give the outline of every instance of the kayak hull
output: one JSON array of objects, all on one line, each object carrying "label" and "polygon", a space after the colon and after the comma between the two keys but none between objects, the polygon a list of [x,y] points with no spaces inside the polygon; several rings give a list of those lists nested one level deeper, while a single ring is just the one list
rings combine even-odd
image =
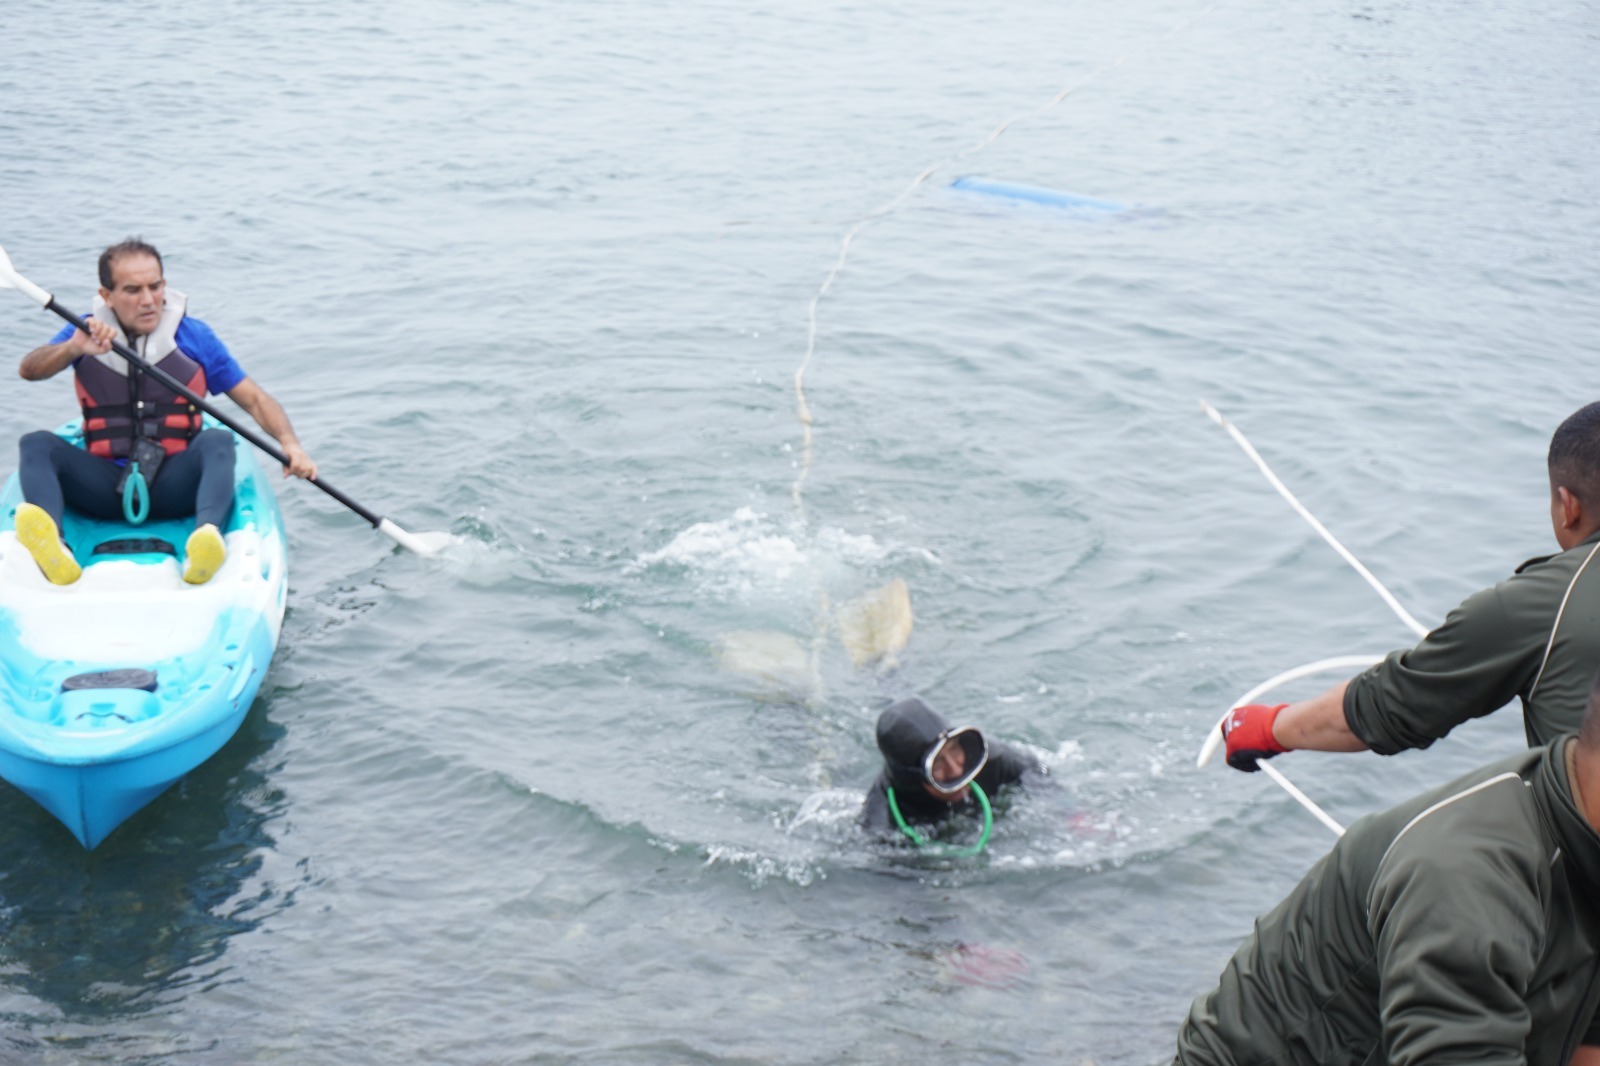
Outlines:
[{"label": "kayak hull", "polygon": [[[63,536],[85,569],[77,583],[50,586],[15,536],[13,515],[22,495],[14,475],[0,494],[0,775],[59,819],[87,849],[97,846],[116,827],[221,748],[237,730],[259,690],[279,637],[287,592],[286,550],[281,516],[269,482],[248,446],[239,441],[235,466],[234,507],[224,534],[229,552],[221,570],[205,585],[189,586],[181,580],[182,552],[193,519],[131,525],[67,515]],[[57,432],[81,445],[75,422]]]}]

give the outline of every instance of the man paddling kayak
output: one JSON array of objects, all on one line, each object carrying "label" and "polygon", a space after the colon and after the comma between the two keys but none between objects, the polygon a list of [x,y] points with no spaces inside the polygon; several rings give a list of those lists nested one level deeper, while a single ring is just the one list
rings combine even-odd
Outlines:
[{"label": "man paddling kayak", "polygon": [[902,834],[919,846],[929,843],[917,827],[928,829],[941,825],[958,812],[981,816],[984,827],[979,843],[960,852],[974,854],[986,843],[992,816],[988,798],[1004,786],[1021,781],[1025,775],[1045,772],[1035,759],[1005,744],[990,744],[974,726],[954,727],[919,698],[909,698],[893,704],[880,715],[876,730],[877,742],[886,764],[868,792],[859,820],[866,829],[883,835]]},{"label": "man paddling kayak", "polygon": [[1600,1051],[1600,843],[1600,683],[1591,684],[1579,731],[1496,763],[1352,826],[1280,905],[1260,920],[1224,970],[1218,988],[1196,1000],[1178,1036],[1177,1066],[1246,1063],[1300,1064],[1480,1062],[1594,1066]]},{"label": "man paddling kayak", "polygon": [[1536,747],[1577,728],[1586,704],[1588,681],[1600,659],[1600,564],[1591,563],[1600,548],[1600,402],[1575,411],[1553,434],[1548,455],[1551,522],[1560,553],[1524,562],[1510,578],[1467,599],[1414,648],[1393,653],[1366,672],[1308,701],[1274,706],[1255,704],[1235,708],[1222,722],[1229,766],[1255,772],[1258,760],[1296,749],[1343,752],[1370,750],[1386,755],[1412,748],[1426,748],[1463,721],[1491,713],[1517,696],[1521,699],[1528,745]]},{"label": "man paddling kayak", "polygon": [[136,238],[106,248],[98,260],[99,290],[87,333],[70,325],[22,359],[18,372],[26,380],[45,380],[72,366],[83,419],[85,447],[80,450],[49,431],[35,431],[21,437],[19,479],[25,500],[14,516],[17,535],[52,584],[71,584],[82,574],[80,565],[60,537],[65,506],[95,517],[123,519],[142,490],[148,518],[195,516],[195,528],[186,545],[183,579],[192,584],[205,583],[221,566],[227,554],[222,534],[232,506],[234,440],[225,430],[201,430],[201,413],[182,397],[112,352],[112,341],[121,341],[200,395],[226,393],[280,444],[287,460],[285,474],[314,479],[318,468],[302,447],[281,405],[247,375],[207,324],[186,314],[186,296],[167,288],[161,256],[154,247]]}]

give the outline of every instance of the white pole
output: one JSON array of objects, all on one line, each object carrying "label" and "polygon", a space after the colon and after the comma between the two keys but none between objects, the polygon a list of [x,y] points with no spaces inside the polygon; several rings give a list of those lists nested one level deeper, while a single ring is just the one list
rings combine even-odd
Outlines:
[{"label": "white pole", "polygon": [[1345,829],[1280,772],[1263,759],[1257,762],[1260,768],[1308,811],[1337,836],[1344,836]]},{"label": "white pole", "polygon": [[1273,486],[1298,513],[1361,575],[1403,622],[1419,637],[1426,636],[1428,630],[1409,613],[1374,575],[1326,529],[1323,525],[1294,495],[1275,474],[1241,432],[1215,408],[1202,399],[1200,404],[1205,413],[1226,431],[1254,462]]},{"label": "white pole", "polygon": [[[1375,590],[1401,621],[1419,637],[1427,636],[1428,630],[1409,613],[1380,581],[1347,549],[1325,527],[1295,496],[1277,476],[1239,429],[1203,398],[1199,403],[1206,415],[1227,431],[1236,443],[1257,466],[1275,489],[1350,566]],[[1346,656],[1322,660],[1286,671],[1257,686],[1232,704],[1230,708],[1255,702],[1261,695],[1283,683],[1324,670],[1366,668],[1382,658]],[[1284,775],[1264,760],[1258,760],[1259,768],[1335,834],[1342,837],[1344,829]],[[1207,734],[1197,759],[1197,766],[1205,766],[1224,742],[1219,725]]]}]

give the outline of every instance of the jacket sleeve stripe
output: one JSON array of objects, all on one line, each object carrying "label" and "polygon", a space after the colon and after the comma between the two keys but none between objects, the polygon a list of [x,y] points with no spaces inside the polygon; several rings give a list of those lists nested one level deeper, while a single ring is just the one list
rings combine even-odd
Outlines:
[{"label": "jacket sleeve stripe", "polygon": [[1378,863],[1377,870],[1381,871],[1389,856],[1407,832],[1430,815],[1458,801],[1499,783],[1512,781],[1521,782],[1522,778],[1517,773],[1507,771],[1444,799],[1436,803],[1420,813],[1404,826],[1391,842]]}]

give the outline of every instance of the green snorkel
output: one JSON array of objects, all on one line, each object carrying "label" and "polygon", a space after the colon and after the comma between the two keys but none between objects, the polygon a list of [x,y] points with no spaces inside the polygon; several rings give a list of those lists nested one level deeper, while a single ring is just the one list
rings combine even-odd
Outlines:
[{"label": "green snorkel", "polygon": [[893,786],[887,788],[888,805],[898,827],[917,847],[935,849],[934,853],[945,857],[960,858],[976,856],[984,849],[990,837],[993,824],[993,817],[991,804],[983,789],[974,781],[969,784],[979,802],[983,816],[983,827],[978,840],[972,845],[959,847],[930,841],[906,822],[899,808]]}]

